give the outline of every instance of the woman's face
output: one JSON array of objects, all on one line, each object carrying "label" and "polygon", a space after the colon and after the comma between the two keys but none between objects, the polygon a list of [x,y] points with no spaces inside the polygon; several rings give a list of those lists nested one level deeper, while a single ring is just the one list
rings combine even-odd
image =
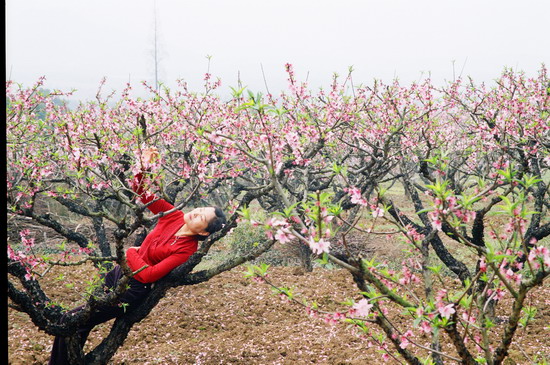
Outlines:
[{"label": "woman's face", "polygon": [[185,223],[192,232],[199,235],[208,235],[208,232],[205,231],[210,221],[212,221],[216,216],[214,207],[203,207],[201,208],[197,208],[189,212],[184,214]]}]

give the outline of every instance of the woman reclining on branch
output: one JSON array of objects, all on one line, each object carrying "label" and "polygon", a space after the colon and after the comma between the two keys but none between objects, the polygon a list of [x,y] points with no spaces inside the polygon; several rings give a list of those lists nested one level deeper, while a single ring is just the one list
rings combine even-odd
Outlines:
[{"label": "woman reclining on branch", "polygon": [[[187,213],[174,209],[174,205],[145,192],[142,185],[142,174],[137,174],[133,188],[142,203],[146,204],[149,210],[155,215],[164,212],[171,212],[160,217],[156,226],[147,236],[140,247],[130,247],[126,252],[127,263],[132,272],[140,271],[130,279],[128,290],[121,295],[119,305],[107,306],[101,306],[92,312],[86,323],[78,328],[78,332],[81,336],[81,346],[83,347],[90,332],[94,326],[123,315],[128,306],[136,306],[141,303],[151,289],[151,284],[162,278],[175,268],[187,261],[191,255],[198,250],[198,241],[221,229],[227,220],[220,207],[205,207],[197,208]],[[66,340],[61,336],[55,336],[49,364],[69,364]],[[123,269],[118,265],[105,275],[105,287],[109,290],[116,287],[117,283],[123,276]],[[144,152],[143,162],[147,165],[154,159],[158,157],[158,151],[152,148]],[[64,317],[81,310],[84,306],[80,306],[67,313]]]}]

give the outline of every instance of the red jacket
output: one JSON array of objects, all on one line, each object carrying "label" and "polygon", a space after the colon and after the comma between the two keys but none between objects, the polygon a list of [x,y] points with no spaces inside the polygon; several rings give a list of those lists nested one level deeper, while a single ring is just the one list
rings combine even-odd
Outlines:
[{"label": "red jacket", "polygon": [[[154,282],[165,276],[173,269],[187,261],[190,256],[197,251],[198,243],[196,236],[175,236],[176,232],[185,224],[183,211],[177,210],[160,218],[154,229],[149,233],[138,250],[131,249],[126,252],[127,262],[132,271],[138,270],[145,265],[149,266],[137,274],[133,277],[143,283],[149,283]],[[146,204],[154,200],[147,208],[154,214],[174,209],[173,205],[164,200],[160,199],[153,195],[143,192],[143,188],[141,183],[142,175],[138,174],[135,178],[135,183],[132,188],[138,195],[141,201]]]}]

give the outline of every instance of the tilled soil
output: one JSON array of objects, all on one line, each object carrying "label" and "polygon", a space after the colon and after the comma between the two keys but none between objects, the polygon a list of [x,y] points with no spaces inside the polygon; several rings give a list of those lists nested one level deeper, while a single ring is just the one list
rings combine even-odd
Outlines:
[{"label": "tilled soil", "polygon": [[[244,278],[244,266],[218,276],[208,282],[193,286],[171,289],[147,318],[134,326],[124,344],[111,360],[112,364],[345,364],[374,364],[383,363],[378,347],[358,334],[357,330],[344,323],[329,324],[321,317],[309,316],[305,307],[274,295],[268,285]],[[317,268],[309,274],[297,267],[272,267],[268,278],[281,286],[293,287],[299,301],[315,301],[324,311],[337,311],[346,308],[341,302],[348,298],[359,299],[358,291],[351,277],[346,271]],[[46,364],[48,359],[53,337],[37,330],[26,314],[8,309],[8,355],[10,364]],[[549,330],[550,316],[549,303],[550,287],[547,285],[528,299],[529,305],[539,307],[534,323],[525,330],[521,329],[518,337],[511,349],[511,357],[517,364],[530,364],[525,355],[532,357],[538,354],[539,359],[550,356]],[[78,302],[78,296],[93,271],[90,265],[78,269],[55,267],[44,282],[48,295],[68,305]],[[112,321],[96,327],[91,333],[85,351],[96,345],[106,335]],[[69,282],[74,282],[74,286],[65,286]]]}]

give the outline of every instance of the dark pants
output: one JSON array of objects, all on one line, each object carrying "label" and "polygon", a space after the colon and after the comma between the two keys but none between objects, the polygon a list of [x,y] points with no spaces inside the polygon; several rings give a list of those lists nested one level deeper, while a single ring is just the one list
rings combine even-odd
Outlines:
[{"label": "dark pants", "polygon": [[[109,321],[109,320],[123,315],[125,310],[123,306],[114,305],[112,306],[101,306],[91,313],[89,318],[86,323],[80,326],[77,332],[81,337],[81,346],[83,347],[91,330],[97,325]],[[120,302],[129,304],[126,309],[127,310],[133,305],[137,305],[144,299],[151,289],[151,284],[144,284],[132,278],[129,281],[130,288],[120,297]],[[61,365],[69,364],[66,341],[64,337],[60,336],[56,336],[53,345],[49,362],[50,365]],[[110,289],[115,287],[119,279],[123,276],[122,269],[118,265],[112,270],[105,275],[105,286]],[[62,317],[62,321],[72,314],[80,310],[85,306],[80,306],[68,312]]]}]

